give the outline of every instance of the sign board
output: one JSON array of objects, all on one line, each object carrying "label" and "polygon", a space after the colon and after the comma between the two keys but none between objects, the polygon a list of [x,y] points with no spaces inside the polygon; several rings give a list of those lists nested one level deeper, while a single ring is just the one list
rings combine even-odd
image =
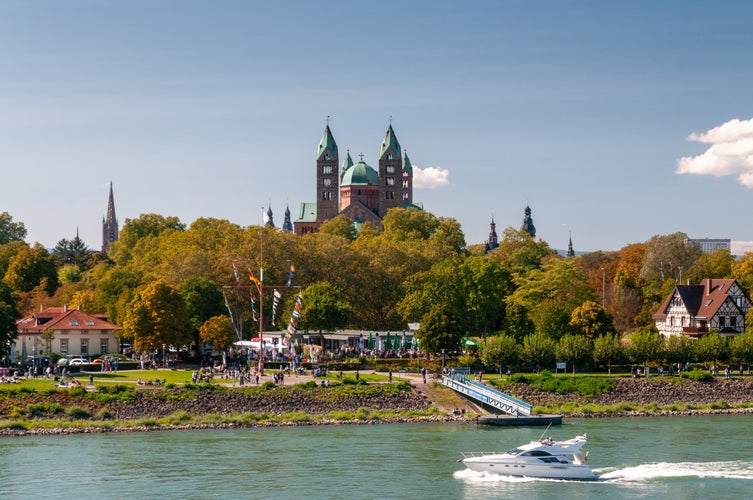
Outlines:
[{"label": "sign board", "polygon": [[557,362],[556,365],[556,369],[558,370],[563,369],[561,370],[566,370],[566,363],[564,362]]},{"label": "sign board", "polygon": [[411,331],[415,331],[419,330],[420,326],[420,323],[408,323],[408,326]]}]

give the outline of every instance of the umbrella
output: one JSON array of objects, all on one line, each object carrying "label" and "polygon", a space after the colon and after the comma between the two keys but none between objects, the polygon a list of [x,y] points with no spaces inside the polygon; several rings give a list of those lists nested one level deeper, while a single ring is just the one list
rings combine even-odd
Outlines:
[{"label": "umbrella", "polygon": [[388,333],[385,342],[384,346],[385,350],[389,350],[392,349],[393,345],[392,347],[391,333],[389,331]]},{"label": "umbrella", "polygon": [[27,358],[27,350],[26,341],[25,338],[22,347],[21,358],[21,362],[25,363]]},{"label": "umbrella", "polygon": [[364,339],[363,332],[361,332],[359,338],[359,348],[362,352],[364,348]]},{"label": "umbrella", "polygon": [[376,332],[375,337],[375,349],[378,351],[380,351],[380,337],[379,332]]},{"label": "umbrella", "polygon": [[402,336],[401,347],[404,348],[406,347],[406,334],[404,330],[402,333]]},{"label": "umbrella", "polygon": [[372,334],[372,333],[369,334],[368,343],[368,348],[369,350],[373,350],[374,348],[374,340]]},{"label": "umbrella", "polygon": [[469,338],[464,338],[463,341],[463,345],[468,346],[479,346],[479,343]]}]

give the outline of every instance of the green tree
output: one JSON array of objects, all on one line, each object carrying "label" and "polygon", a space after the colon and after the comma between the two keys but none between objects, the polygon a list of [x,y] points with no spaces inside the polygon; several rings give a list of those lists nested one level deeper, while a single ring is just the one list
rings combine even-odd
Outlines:
[{"label": "green tree", "polygon": [[611,377],[611,366],[620,360],[622,353],[622,343],[619,335],[615,334],[606,334],[598,337],[594,340],[593,355],[594,362],[601,365],[606,365],[608,369],[608,373]]},{"label": "green tree", "polygon": [[27,230],[22,222],[13,222],[12,216],[7,212],[2,212],[0,215],[0,245],[3,245],[12,241],[23,241],[27,234]]},{"label": "green tree", "polygon": [[671,364],[679,363],[683,365],[693,360],[695,348],[695,341],[692,339],[684,335],[672,335],[664,339],[664,355],[667,362]]},{"label": "green tree", "polygon": [[584,336],[568,334],[562,337],[557,344],[556,349],[557,360],[569,363],[572,367],[572,374],[575,375],[575,371],[576,365],[585,365],[592,359],[593,349],[593,345],[590,339]]},{"label": "green tree", "polygon": [[357,238],[358,233],[353,220],[342,214],[340,214],[335,217],[324,222],[319,229],[319,233],[341,236],[349,241],[353,241]]},{"label": "green tree", "polygon": [[462,329],[455,318],[445,313],[441,305],[434,305],[421,317],[420,328],[416,334],[421,346],[422,351],[426,353],[437,353],[443,350],[449,352],[453,352],[459,349],[464,333]]},{"label": "green tree", "polygon": [[627,352],[630,358],[633,362],[644,365],[644,368],[648,366],[648,363],[658,360],[662,352],[663,340],[660,334],[654,328],[643,328],[636,332],[630,336],[630,341]]},{"label": "green tree", "polygon": [[186,280],[179,285],[178,290],[186,305],[186,308],[192,328],[197,331],[207,321],[211,318],[224,315],[226,310],[222,293],[215,284],[205,278],[193,277]]},{"label": "green tree", "polygon": [[703,279],[712,278],[732,278],[732,267],[735,260],[728,249],[719,249],[712,253],[702,253],[688,271],[682,275],[693,283],[700,283]]},{"label": "green tree", "polygon": [[16,321],[21,317],[17,308],[16,300],[10,287],[0,280],[0,361],[10,353],[11,345],[17,337],[17,325]]},{"label": "green tree", "polygon": [[505,314],[505,298],[513,291],[513,284],[509,271],[493,260],[486,257],[468,257],[459,268],[463,281],[463,293],[465,293],[467,306],[466,310],[469,317],[469,329],[470,333],[486,335],[489,330],[497,330],[502,327]]},{"label": "green tree", "polygon": [[536,333],[546,336],[556,342],[562,337],[568,333],[570,329],[569,325],[571,317],[570,311],[564,304],[551,300],[547,300],[539,304],[532,315]]},{"label": "green tree", "polygon": [[503,230],[503,237],[499,243],[499,247],[492,253],[492,257],[498,261],[515,275],[522,278],[526,277],[530,271],[541,268],[545,258],[552,256],[556,253],[543,241],[537,241],[524,231],[508,227]]},{"label": "green tree", "polygon": [[38,243],[31,248],[27,247],[21,247],[16,255],[10,259],[4,279],[13,289],[22,292],[29,292],[42,285],[47,295],[53,295],[58,286],[57,266],[54,258]]},{"label": "green tree", "polygon": [[528,312],[524,306],[506,300],[505,307],[505,320],[503,330],[506,333],[513,336],[520,344],[527,335],[534,333],[535,327],[533,321],[529,319]]},{"label": "green tree", "polygon": [[732,275],[738,282],[743,289],[747,291],[749,296],[750,296],[753,291],[753,251],[749,251],[732,263]]},{"label": "green tree", "polygon": [[594,293],[589,285],[588,280],[575,260],[562,258],[553,258],[546,262],[541,270],[533,270],[529,272],[527,277],[523,279],[517,279],[518,288],[509,296],[508,300],[522,305],[529,311],[534,311],[539,304],[545,301],[550,301],[562,304],[567,308],[568,313],[586,301],[594,299]]},{"label": "green tree", "polygon": [[44,341],[45,349],[44,353],[51,353],[51,349],[52,341],[55,339],[54,330],[47,328],[40,334],[40,338]]},{"label": "green tree", "polygon": [[56,259],[59,265],[73,264],[84,270],[89,268],[91,256],[92,252],[88,249],[83,241],[77,235],[71,240],[63,239],[58,242],[53,250],[52,254]]},{"label": "green tree", "polygon": [[699,339],[695,347],[696,356],[698,361],[703,362],[711,362],[716,366],[721,362],[729,360],[730,351],[725,338],[720,337],[718,333],[709,333]]},{"label": "green tree", "polygon": [[149,285],[143,290],[139,292],[129,304],[123,324],[124,333],[134,339],[134,346],[137,351],[159,348],[163,344],[179,346],[187,344],[192,340],[190,320],[186,308],[185,302],[176,289],[161,281],[156,281]]},{"label": "green tree", "polygon": [[589,339],[593,341],[597,337],[614,332],[614,328],[611,316],[598,304],[592,301],[587,301],[573,310],[569,324],[570,327],[580,334],[584,335]]},{"label": "green tree", "polygon": [[537,373],[540,372],[542,365],[552,365],[555,360],[556,348],[556,342],[549,337],[539,333],[535,333],[525,337],[523,346],[522,355],[523,361],[527,363],[536,365]]},{"label": "green tree", "polygon": [[520,355],[520,346],[512,335],[498,335],[486,337],[479,345],[478,355],[482,362],[485,366],[498,366],[500,374],[504,373],[503,368],[505,365],[510,366],[514,365],[518,362]]},{"label": "green tree", "polygon": [[166,217],[156,214],[143,214],[135,219],[126,219],[123,229],[120,231],[118,241],[114,243],[110,253],[113,259],[117,262],[123,264],[130,260],[132,252],[139,241],[149,238],[156,238],[165,231],[184,231],[186,227],[177,217]]},{"label": "green tree", "polygon": [[303,293],[303,305],[297,325],[298,329],[317,331],[323,337],[323,331],[332,331],[346,326],[351,312],[351,306],[340,298],[340,291],[333,285],[327,282],[318,282],[307,287]]},{"label": "green tree", "polygon": [[219,350],[226,350],[238,339],[229,317],[225,315],[210,317],[199,327],[199,337],[201,342],[213,345],[214,349]]},{"label": "green tree", "polygon": [[739,363],[747,364],[750,372],[753,361],[753,331],[746,331],[746,332],[733,338],[730,343],[731,354],[734,360]]}]

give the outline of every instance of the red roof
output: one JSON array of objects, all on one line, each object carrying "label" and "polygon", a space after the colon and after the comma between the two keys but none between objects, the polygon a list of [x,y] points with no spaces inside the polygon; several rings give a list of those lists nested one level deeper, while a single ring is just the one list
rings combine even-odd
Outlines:
[{"label": "red roof", "polygon": [[121,328],[107,321],[107,315],[102,313],[89,314],[77,309],[72,309],[65,307],[49,307],[17,321],[17,325],[20,333],[40,333],[46,330],[118,330]]}]

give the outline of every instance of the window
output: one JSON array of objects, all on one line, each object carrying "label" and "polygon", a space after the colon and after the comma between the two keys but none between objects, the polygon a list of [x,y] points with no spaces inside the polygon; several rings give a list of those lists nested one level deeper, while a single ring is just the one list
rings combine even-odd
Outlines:
[{"label": "window", "polygon": [[73,326],[78,326],[78,322],[76,321],[70,321],[70,325]]},{"label": "window", "polygon": [[403,187],[404,189],[408,189],[409,187],[409,182],[406,180],[404,180],[403,183]]},{"label": "window", "polygon": [[736,319],[738,319],[734,316],[733,316],[729,318],[730,327],[736,327]]},{"label": "window", "polygon": [[392,154],[390,152],[387,157],[387,160],[392,160],[393,158]]},{"label": "window", "polygon": [[81,339],[80,350],[80,354],[83,355],[88,355],[88,339]]},{"label": "window", "polygon": [[394,174],[395,170],[395,169],[394,165],[387,165],[386,168],[386,172],[389,174]]},{"label": "window", "polygon": [[725,327],[726,325],[726,320],[727,318],[723,316],[722,315],[719,319],[720,327]]},{"label": "window", "polygon": [[395,179],[392,177],[387,177],[386,180],[386,185],[389,186],[394,186],[395,184]]},{"label": "window", "polygon": [[323,179],[323,184],[326,188],[327,187],[331,186],[332,180],[330,178],[327,178]]},{"label": "window", "polygon": [[108,339],[101,339],[100,342],[100,354],[105,354],[109,353],[109,344]]},{"label": "window", "polygon": [[86,323],[87,326],[94,326],[94,322],[90,320],[87,320]]},{"label": "window", "polygon": [[327,153],[325,153],[324,159],[326,160],[330,160],[330,155]]},{"label": "window", "polygon": [[403,196],[402,197],[404,201],[408,201],[408,193],[403,193]]},{"label": "window", "polygon": [[68,339],[61,339],[60,342],[60,350],[61,354],[68,354]]},{"label": "window", "polygon": [[324,165],[322,169],[322,173],[325,174],[331,174],[332,172],[332,166],[330,165]]}]

